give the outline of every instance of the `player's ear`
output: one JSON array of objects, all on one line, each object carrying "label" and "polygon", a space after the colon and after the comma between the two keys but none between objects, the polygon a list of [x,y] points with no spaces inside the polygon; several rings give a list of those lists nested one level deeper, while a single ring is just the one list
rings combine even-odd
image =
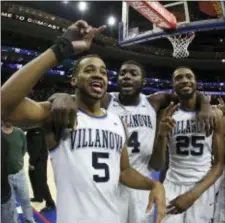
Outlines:
[{"label": "player's ear", "polygon": [[73,87],[77,87],[77,78],[75,77],[73,77],[70,82],[71,86]]},{"label": "player's ear", "polygon": [[143,85],[144,87],[147,83],[147,79],[145,77],[143,80]]}]

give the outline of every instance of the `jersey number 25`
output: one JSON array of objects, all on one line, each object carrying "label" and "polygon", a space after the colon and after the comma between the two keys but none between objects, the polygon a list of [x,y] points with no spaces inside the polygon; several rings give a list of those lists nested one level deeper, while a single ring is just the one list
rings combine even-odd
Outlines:
[{"label": "jersey number 25", "polygon": [[200,156],[203,154],[203,150],[204,146],[203,143],[205,139],[205,137],[203,136],[177,136],[176,139],[176,153],[179,155],[187,156],[190,154],[193,156]]}]

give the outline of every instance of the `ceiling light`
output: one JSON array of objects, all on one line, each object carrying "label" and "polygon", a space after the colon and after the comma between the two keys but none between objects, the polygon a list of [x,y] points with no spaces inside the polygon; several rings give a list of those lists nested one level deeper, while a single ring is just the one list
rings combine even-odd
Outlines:
[{"label": "ceiling light", "polygon": [[108,22],[107,22],[109,26],[114,26],[116,22],[116,21],[115,17],[111,16],[108,18]]},{"label": "ceiling light", "polygon": [[78,4],[78,8],[81,12],[82,10],[82,12],[87,10],[87,3],[85,2],[79,2]]}]

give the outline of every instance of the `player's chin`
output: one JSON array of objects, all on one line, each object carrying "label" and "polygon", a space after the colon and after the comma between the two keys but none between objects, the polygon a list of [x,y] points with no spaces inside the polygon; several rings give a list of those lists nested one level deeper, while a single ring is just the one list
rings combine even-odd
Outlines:
[{"label": "player's chin", "polygon": [[135,91],[132,89],[127,90],[129,89],[121,89],[120,93],[125,96],[131,96],[135,95]]},{"label": "player's chin", "polygon": [[103,98],[104,97],[104,93],[99,94],[97,93],[91,93],[89,94],[92,99],[94,99],[98,100]]},{"label": "player's chin", "polygon": [[191,92],[184,92],[186,93],[182,92],[178,95],[181,97],[181,98],[186,100],[192,98],[192,97],[194,93],[194,91],[189,91]]}]

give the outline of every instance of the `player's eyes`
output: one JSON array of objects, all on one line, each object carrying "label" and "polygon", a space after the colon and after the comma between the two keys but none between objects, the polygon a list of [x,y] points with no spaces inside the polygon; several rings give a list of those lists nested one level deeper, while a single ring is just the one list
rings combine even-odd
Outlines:
[{"label": "player's eyes", "polygon": [[107,71],[105,70],[101,70],[101,73],[105,75],[107,75]]},{"label": "player's eyes", "polygon": [[138,73],[134,71],[130,74],[132,74],[132,76],[138,76]]},{"label": "player's eyes", "polygon": [[89,73],[93,71],[93,69],[91,68],[87,68],[89,69],[85,69],[84,72]]}]

